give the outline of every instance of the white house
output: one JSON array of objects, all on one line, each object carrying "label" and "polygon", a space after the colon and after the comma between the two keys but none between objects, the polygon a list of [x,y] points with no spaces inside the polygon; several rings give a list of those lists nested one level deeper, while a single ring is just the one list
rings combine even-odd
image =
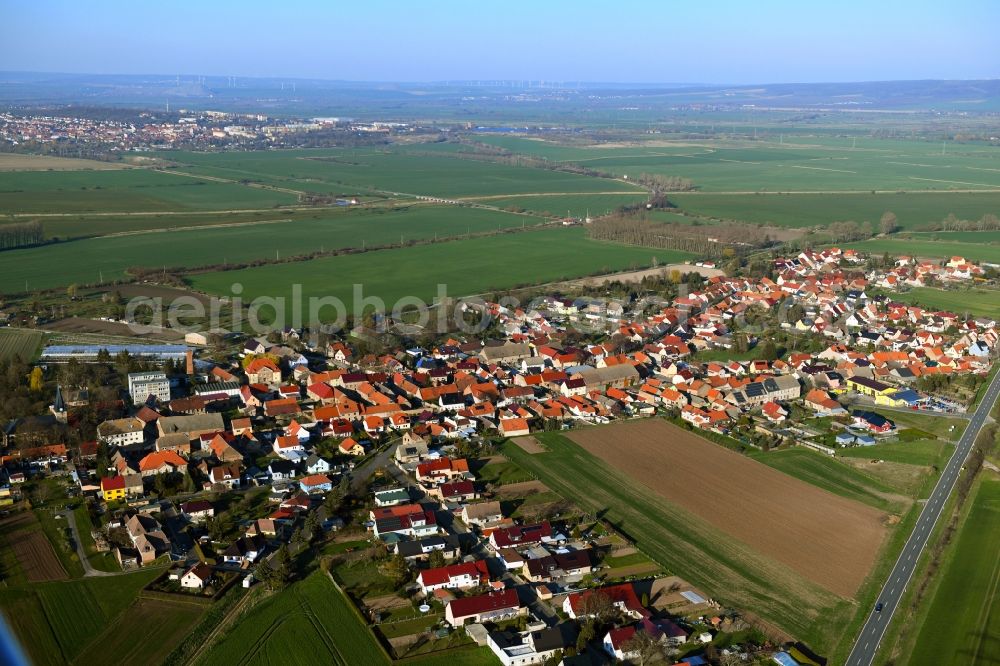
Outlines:
[{"label": "white house", "polygon": [[425,570],[418,573],[417,582],[425,595],[439,589],[465,589],[478,586],[489,581],[489,573],[485,560],[480,560],[473,562],[467,562]]},{"label": "white house", "polygon": [[208,565],[199,562],[182,575],[180,582],[182,588],[191,589],[201,589],[205,587],[211,579],[213,575],[213,571]]},{"label": "white house", "polygon": [[97,427],[97,434],[99,439],[111,445],[118,446],[124,446],[132,444],[141,444],[145,438],[145,424],[142,420],[134,417],[106,420]]}]

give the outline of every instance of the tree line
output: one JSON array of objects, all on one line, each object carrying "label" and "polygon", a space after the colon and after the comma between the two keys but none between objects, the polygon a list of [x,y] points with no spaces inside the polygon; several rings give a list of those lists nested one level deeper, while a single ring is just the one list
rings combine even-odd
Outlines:
[{"label": "tree line", "polygon": [[934,231],[983,231],[1000,230],[1000,218],[993,214],[985,214],[977,220],[969,220],[961,219],[952,213],[949,213],[941,222],[932,223],[926,227],[927,230]]},{"label": "tree line", "polygon": [[696,187],[691,179],[675,176],[669,176],[645,173],[641,173],[632,179],[636,182],[650,189],[654,197],[669,192],[682,192],[694,190]]},{"label": "tree line", "polygon": [[831,222],[824,230],[833,242],[847,242],[863,240],[871,238],[874,234],[874,230],[872,224],[866,220],[860,224],[854,221]]},{"label": "tree line", "polygon": [[35,221],[30,222],[7,224],[0,225],[0,250],[5,250],[24,247],[41,244],[44,240],[44,231],[41,222]]}]

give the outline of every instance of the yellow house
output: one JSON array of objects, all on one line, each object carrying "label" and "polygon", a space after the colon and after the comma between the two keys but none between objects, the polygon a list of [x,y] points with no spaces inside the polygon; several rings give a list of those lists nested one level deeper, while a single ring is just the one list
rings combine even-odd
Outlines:
[{"label": "yellow house", "polygon": [[126,486],[124,477],[118,476],[113,477],[106,477],[101,479],[101,488],[103,497],[106,502],[118,500],[124,500],[126,496]]}]

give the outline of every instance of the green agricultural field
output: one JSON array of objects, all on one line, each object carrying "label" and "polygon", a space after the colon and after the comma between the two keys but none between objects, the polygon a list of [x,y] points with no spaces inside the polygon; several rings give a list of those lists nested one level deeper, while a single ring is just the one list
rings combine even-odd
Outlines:
[{"label": "green agricultural field", "polygon": [[23,651],[35,664],[63,664],[69,660],[64,654],[47,619],[37,595],[30,590],[22,589],[1,589],[0,594],[0,609],[8,626],[20,644]]},{"label": "green agricultural field", "polygon": [[690,178],[702,191],[754,191],[907,190],[1000,190],[1000,171],[995,166],[999,148],[980,146],[973,150],[963,147],[942,155],[940,146],[914,141],[878,140],[784,143],[783,139],[754,141],[732,140],[637,142],[633,145],[562,146],[551,142],[511,137],[476,137],[480,140],[514,151],[563,162],[571,162],[617,175],[634,175],[642,172]]},{"label": "green agricultural field", "polygon": [[519,167],[454,157],[447,154],[414,154],[401,150],[340,150],[325,149],[230,153],[161,153],[162,157],[180,164],[179,170],[207,176],[255,182],[297,190],[333,194],[366,190],[449,198],[542,193],[582,194],[597,192],[636,192],[642,189],[623,182],[526,167]]},{"label": "green agricultural field", "polygon": [[152,232],[84,239],[40,247],[5,251],[3,257],[5,270],[0,275],[0,293],[53,288],[72,284],[97,284],[102,278],[106,283],[123,278],[128,267],[181,268],[296,256],[325,249],[374,247],[415,240],[424,240],[530,226],[540,222],[540,218],[482,209],[418,204],[388,208],[359,209],[340,213],[333,211],[317,216],[284,222],[265,223],[186,230]]},{"label": "green agricultural field", "polygon": [[595,154],[612,153],[616,149],[600,148],[583,145],[568,145],[545,139],[506,135],[475,135],[471,138],[477,142],[492,145],[519,154],[542,158],[555,162],[572,162],[589,158]]},{"label": "green agricultural field", "polygon": [[901,508],[898,502],[889,501],[885,496],[898,493],[901,489],[891,487],[879,480],[855,469],[833,458],[808,449],[795,448],[786,450],[750,454],[752,458],[789,475],[828,491],[887,511],[896,511]]},{"label": "green agricultural field", "polygon": [[499,460],[497,461],[492,461],[480,468],[474,470],[477,480],[481,482],[504,485],[502,484],[518,483],[532,480],[534,477],[515,464],[507,461]]},{"label": "green agricultural field", "polygon": [[[316,662],[350,665],[378,666],[391,664],[388,656],[347,598],[334,585],[324,573],[316,572],[285,590],[262,601],[230,628],[199,662],[199,666],[241,664],[299,663]],[[406,663],[432,665],[440,663],[495,663],[489,651],[479,649],[417,659]]]},{"label": "green agricultural field", "polygon": [[[106,658],[121,664],[139,663],[160,664],[195,625],[207,606],[181,600],[177,601],[166,601],[158,599],[140,599],[110,627],[97,637],[79,657],[78,663],[83,664],[99,663]],[[146,637],[146,640],[137,640],[137,637]]]},{"label": "green agricultural field", "polygon": [[74,659],[82,650],[103,628],[107,620],[88,586],[76,584],[50,585],[39,587],[37,593],[49,624],[64,655],[70,660]]},{"label": "green agricultural field", "polygon": [[981,262],[1000,263],[1000,246],[996,245],[952,242],[921,241],[903,238],[888,237],[853,243],[845,244],[841,247],[851,248],[872,254],[880,255],[887,253],[894,256],[903,255],[908,255],[920,258],[937,259],[949,258],[953,256],[961,256],[970,261]]},{"label": "green agricultural field", "polygon": [[938,465],[943,466],[954,449],[942,440],[923,439],[914,441],[900,441],[878,444],[873,446],[844,448],[838,450],[838,456],[861,459],[879,459],[892,462],[926,466]]},{"label": "green agricultural field", "polygon": [[314,661],[347,665],[387,663],[386,655],[348,601],[323,573],[315,573],[286,590],[261,602],[242,618],[205,654],[199,664],[266,664],[279,662]]},{"label": "green agricultural field", "polygon": [[548,213],[553,215],[583,218],[587,216],[596,217],[610,213],[621,207],[641,203],[647,201],[647,195],[640,193],[634,194],[595,194],[549,195],[469,199],[480,203],[505,208],[511,207],[541,213]]},{"label": "green agricultural field", "polygon": [[[242,284],[244,303],[257,296],[290,296],[293,284],[301,284],[303,297],[336,296],[349,305],[354,301],[353,284],[363,284],[363,295],[381,298],[390,306],[406,295],[429,301],[438,294],[438,285],[447,285],[448,296],[463,296],[523,285],[534,284],[651,265],[655,257],[660,265],[687,260],[691,255],[678,251],[641,248],[588,240],[584,229],[577,227],[541,230],[336,257],[247,269],[192,275],[191,284],[198,290],[216,294],[230,294],[233,283]],[[327,319],[333,319],[336,313],[328,309]]]},{"label": "green agricultural field", "polygon": [[146,212],[176,210],[214,210],[261,208],[297,203],[297,195],[258,188],[247,187],[236,183],[220,182],[141,169],[106,171],[22,172],[5,174],[0,189],[0,213]]},{"label": "green agricultural field", "polygon": [[38,352],[44,337],[39,331],[23,329],[0,328],[0,360],[17,357],[24,361],[30,361],[34,359]]},{"label": "green agricultural field", "polygon": [[1000,633],[1000,509],[1000,480],[984,479],[972,499],[971,510],[939,573],[940,581],[919,631],[912,653],[906,663],[915,665],[957,663],[975,666],[995,663],[997,652],[996,638]]},{"label": "green agricultural field", "polygon": [[[260,223],[278,220],[313,219],[335,215],[346,209],[323,209],[315,211],[296,208],[281,208],[246,212],[206,211],[197,212],[165,211],[145,214],[117,213],[113,214],[97,213],[51,217],[43,218],[42,224],[45,238],[64,240],[134,232]],[[0,225],[12,222],[22,222],[25,218],[0,217]]]},{"label": "green agricultural field", "polygon": [[[961,314],[981,315],[991,317],[1000,317],[1000,290],[975,288],[965,289],[961,288],[945,290],[933,288],[921,287],[908,289],[905,293],[891,294],[893,299],[913,304],[917,304],[930,309],[951,311]],[[1000,248],[996,248],[999,255]]]},{"label": "green agricultural field", "polygon": [[909,232],[896,235],[900,238],[909,238],[920,241],[934,241],[968,243],[979,244],[1000,244],[1000,231],[994,230],[990,231],[947,231]]},{"label": "green agricultural field", "polygon": [[943,440],[957,441],[961,436],[968,422],[964,419],[924,414],[918,412],[898,410],[889,410],[874,408],[876,412],[893,421],[898,428],[910,428],[918,430]]},{"label": "green agricultural field", "polygon": [[531,455],[509,441],[503,447],[504,454],[520,466],[533,473],[546,485],[587,511],[597,512],[633,539],[638,547],[662,566],[710,592],[723,603],[753,610],[764,618],[792,633],[815,649],[828,650],[839,640],[839,630],[853,614],[853,603],[832,594],[803,579],[800,575],[760,556],[679,507],[652,498],[650,492],[591,455],[565,437],[554,432],[535,435],[546,445],[548,452]]},{"label": "green agricultural field", "polygon": [[731,195],[688,193],[669,195],[670,202],[692,215],[796,228],[808,228],[827,225],[835,221],[870,221],[875,227],[885,211],[895,212],[901,229],[917,230],[929,224],[939,222],[952,213],[960,218],[976,220],[988,213],[1000,215],[1000,192],[952,193],[906,191],[899,193],[877,193],[755,194]]},{"label": "green agricultural field", "polygon": [[[135,573],[119,576],[36,584],[16,583],[11,587],[0,590],[0,607],[19,641],[35,664],[63,664],[77,660],[90,645],[99,645],[103,651],[103,642],[97,641],[97,636],[111,627],[136,598],[140,590],[161,572],[154,570],[146,570]],[[152,649],[157,647],[137,638],[134,632],[130,635],[132,644]]]},{"label": "green agricultural field", "polygon": [[383,573],[379,562],[370,558],[365,558],[344,563],[335,569],[336,577],[345,590],[355,598],[376,597],[391,594],[395,591],[395,585],[391,579]]}]

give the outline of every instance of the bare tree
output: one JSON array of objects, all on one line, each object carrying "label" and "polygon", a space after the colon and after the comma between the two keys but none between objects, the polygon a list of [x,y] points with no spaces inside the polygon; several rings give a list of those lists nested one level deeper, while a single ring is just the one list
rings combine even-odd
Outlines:
[{"label": "bare tree", "polygon": [[897,218],[895,214],[887,210],[881,217],[880,222],[880,232],[884,235],[888,235],[894,232],[897,228]]},{"label": "bare tree", "polygon": [[603,591],[597,590],[585,595],[580,599],[580,614],[588,616],[592,616],[602,621],[612,614],[614,610],[614,605],[611,598]]},{"label": "bare tree", "polygon": [[664,661],[664,653],[663,646],[647,632],[639,628],[632,637],[622,645],[622,650],[629,658],[632,661],[640,666],[657,663]]}]

